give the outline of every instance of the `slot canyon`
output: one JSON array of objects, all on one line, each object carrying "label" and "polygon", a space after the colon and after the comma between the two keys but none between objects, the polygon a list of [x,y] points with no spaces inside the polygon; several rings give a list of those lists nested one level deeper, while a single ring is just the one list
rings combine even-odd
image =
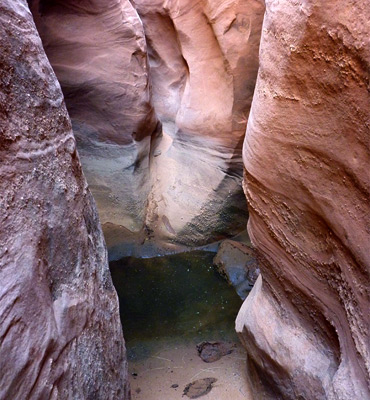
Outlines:
[{"label": "slot canyon", "polygon": [[370,6],[367,0],[35,0],[0,0],[0,400],[173,400],[192,397],[213,400],[370,400],[369,274],[370,268],[369,188],[370,184]]}]

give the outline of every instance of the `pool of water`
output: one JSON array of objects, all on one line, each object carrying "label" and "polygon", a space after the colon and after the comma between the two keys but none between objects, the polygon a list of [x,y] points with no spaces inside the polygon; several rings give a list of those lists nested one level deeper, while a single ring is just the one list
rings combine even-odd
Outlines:
[{"label": "pool of water", "polygon": [[238,340],[234,331],[235,319],[242,302],[232,287],[215,271],[212,261],[216,253],[199,251],[159,257],[142,259],[130,257],[109,263],[114,284],[119,295],[121,319],[128,352],[128,358],[136,360],[142,357],[148,357],[161,342],[168,345],[190,341],[194,343],[204,340]]}]

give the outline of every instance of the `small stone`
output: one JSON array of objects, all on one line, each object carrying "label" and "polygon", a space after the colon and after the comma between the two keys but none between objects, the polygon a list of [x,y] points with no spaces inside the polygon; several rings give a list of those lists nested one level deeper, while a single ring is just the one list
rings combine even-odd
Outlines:
[{"label": "small stone", "polygon": [[176,388],[180,385],[176,384],[174,384],[170,386],[172,387],[170,388]]},{"label": "small stone", "polygon": [[185,395],[191,399],[195,399],[205,395],[209,393],[212,389],[212,385],[218,380],[215,378],[203,378],[205,379],[200,379],[193,382],[187,385],[184,390],[183,395]]},{"label": "small stone", "polygon": [[235,347],[235,344],[231,343],[221,342],[205,342],[198,343],[197,350],[200,357],[203,361],[209,363],[213,362],[218,361],[221,357],[231,353]]}]

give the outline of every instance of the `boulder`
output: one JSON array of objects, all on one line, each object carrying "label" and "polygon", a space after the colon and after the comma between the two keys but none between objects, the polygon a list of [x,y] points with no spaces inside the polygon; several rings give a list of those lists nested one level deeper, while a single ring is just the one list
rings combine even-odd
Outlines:
[{"label": "boulder", "polygon": [[213,261],[214,264],[219,273],[228,281],[230,285],[234,286],[238,294],[243,301],[246,298],[253,286],[260,272],[256,255],[252,247],[244,243],[238,242],[231,240],[223,240]]}]

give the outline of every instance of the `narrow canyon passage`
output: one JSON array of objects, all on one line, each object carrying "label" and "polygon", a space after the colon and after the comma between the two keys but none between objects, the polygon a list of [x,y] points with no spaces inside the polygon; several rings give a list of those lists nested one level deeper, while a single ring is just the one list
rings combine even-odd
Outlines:
[{"label": "narrow canyon passage", "polygon": [[243,171],[242,145],[258,69],[258,52],[264,7],[258,0],[227,2],[215,1],[181,2],[110,0],[85,2],[28,0],[47,55],[61,85],[71,119],[84,172],[96,201],[111,260],[127,255],[146,256],[187,250],[235,235],[246,228],[248,212],[241,184]]},{"label": "narrow canyon passage", "polygon": [[188,398],[218,400],[370,400],[370,173],[370,7],[365,0],[77,0],[0,0],[0,400],[172,400]]},{"label": "narrow canyon passage", "polygon": [[[196,351],[196,345],[203,340],[222,341],[227,337],[245,354],[235,332],[235,319],[241,303],[235,291],[220,277],[214,278],[212,259],[216,253],[207,253],[166,259],[155,256],[199,249],[216,251],[222,240],[245,232],[248,215],[246,202],[242,187],[242,146],[258,68],[258,49],[264,7],[259,1],[241,2],[230,4],[185,1],[169,5],[162,1],[108,1],[77,4],[68,0],[58,1],[28,0],[46,52],[60,82],[71,118],[83,169],[96,202],[107,244],[114,284],[119,295],[123,330],[128,348],[130,371],[135,365],[141,372],[135,381],[145,380],[146,386],[140,394],[133,391],[133,398],[147,398],[154,390],[153,399],[161,399],[159,391],[172,389],[159,378],[148,382],[141,370],[152,360],[150,355],[140,362],[132,358],[134,338],[144,347],[146,342],[151,343],[154,354],[164,350],[166,317],[160,310],[176,315],[188,314],[188,324],[183,326],[181,320],[174,319],[173,324],[182,327],[167,344],[167,349],[177,345],[179,351],[172,356],[186,366],[186,372],[179,381],[178,394],[180,398],[189,379],[204,367]],[[210,398],[231,394],[237,399],[248,393],[242,356],[233,366],[233,357],[221,361],[211,376],[219,381]],[[210,295],[201,297],[206,307],[201,314],[210,332],[202,335],[204,327],[185,343],[185,339],[201,321],[189,318],[194,312],[198,292],[207,293],[208,287]],[[147,280],[165,261],[178,275],[171,278],[162,273],[151,280]],[[157,335],[151,331],[151,300],[155,306],[157,322],[164,329]],[[232,296],[225,309],[219,310],[216,304],[222,297],[222,293]],[[141,312],[130,312],[147,300],[147,304]],[[187,351],[196,364],[182,359]],[[171,294],[182,299],[179,304],[172,303]],[[164,295],[169,305],[157,304]],[[136,256],[135,263],[127,262],[127,256]],[[201,274],[210,270],[209,281]],[[143,332],[147,332],[148,338],[142,338]],[[139,283],[147,283],[144,290]],[[146,265],[152,259],[151,269]]]}]

